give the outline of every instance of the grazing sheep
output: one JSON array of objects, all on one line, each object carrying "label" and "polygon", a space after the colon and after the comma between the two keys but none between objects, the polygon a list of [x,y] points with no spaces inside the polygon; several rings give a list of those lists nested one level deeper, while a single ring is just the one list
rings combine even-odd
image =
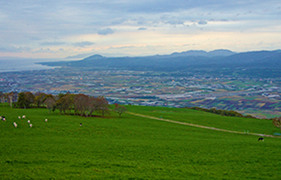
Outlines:
[{"label": "grazing sheep", "polygon": [[19,119],[22,117],[18,116],[18,120]]},{"label": "grazing sheep", "polygon": [[22,118],[25,118],[25,115],[23,115]]},{"label": "grazing sheep", "polygon": [[49,119],[45,119],[45,122],[49,121],[47,120]]},{"label": "grazing sheep", "polygon": [[17,126],[16,122],[13,122],[14,127],[17,128]]},{"label": "grazing sheep", "polygon": [[30,120],[26,121],[29,123],[30,123]]},{"label": "grazing sheep", "polygon": [[2,118],[4,117],[0,116],[0,120],[2,120]]},{"label": "grazing sheep", "polygon": [[1,119],[4,121],[6,121],[6,118]]},{"label": "grazing sheep", "polygon": [[80,123],[80,126],[82,126],[82,123]]},{"label": "grazing sheep", "polygon": [[30,124],[30,128],[32,128],[32,124]]},{"label": "grazing sheep", "polygon": [[264,141],[264,137],[263,139],[262,137],[257,140],[259,141]]}]

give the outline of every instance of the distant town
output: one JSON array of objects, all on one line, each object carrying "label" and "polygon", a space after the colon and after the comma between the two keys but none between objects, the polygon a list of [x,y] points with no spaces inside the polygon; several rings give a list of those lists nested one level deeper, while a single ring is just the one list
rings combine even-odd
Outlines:
[{"label": "distant town", "polygon": [[138,105],[153,106],[184,107],[192,107],[196,106],[206,108],[213,108],[238,111],[238,112],[252,115],[261,118],[281,116],[280,110],[281,108],[281,78],[257,78],[222,75],[217,77],[203,74],[185,75],[175,72],[140,71],[99,68],[77,68],[65,67],[43,70],[30,71],[10,72],[0,73],[0,91],[4,93],[11,92],[43,92],[49,94],[67,93],[68,92],[77,94],[81,93],[93,96],[103,96],[111,103]]}]

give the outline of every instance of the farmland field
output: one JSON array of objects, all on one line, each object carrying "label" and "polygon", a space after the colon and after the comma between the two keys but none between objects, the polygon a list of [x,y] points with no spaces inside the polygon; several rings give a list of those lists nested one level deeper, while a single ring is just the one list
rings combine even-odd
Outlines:
[{"label": "farmland field", "polygon": [[[119,116],[113,112],[107,117],[84,117],[69,115],[60,115],[57,111],[51,114],[45,109],[14,109],[0,106],[0,114],[6,117],[7,121],[0,121],[0,179],[281,179],[281,158],[280,154],[281,146],[281,138],[275,138],[265,137],[265,141],[258,141],[258,136],[235,134],[164,122],[136,116],[126,113]],[[281,131],[272,125],[271,121],[265,120],[225,117],[203,112],[186,109],[134,106],[127,106],[128,111],[136,113],[190,123],[243,132],[245,130],[256,133],[271,134]],[[19,115],[26,115],[26,119],[17,119]],[[31,129],[28,125],[27,119],[34,125]],[[18,125],[17,129],[13,127],[14,120]],[[48,122],[43,121],[47,118]]]}]

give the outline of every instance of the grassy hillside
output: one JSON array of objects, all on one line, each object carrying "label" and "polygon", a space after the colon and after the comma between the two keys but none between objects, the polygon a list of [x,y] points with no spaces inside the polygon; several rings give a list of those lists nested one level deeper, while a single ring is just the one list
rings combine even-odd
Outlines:
[{"label": "grassy hillside", "polygon": [[[120,117],[114,113],[108,118],[89,118],[69,115],[63,116],[56,112],[50,115],[46,109],[11,109],[7,107],[0,107],[0,115],[6,116],[7,122],[0,121],[0,179],[137,179],[281,179],[281,159],[279,155],[281,148],[281,138],[265,138],[264,142],[259,141],[257,136],[234,134],[192,127],[149,119],[126,114]],[[184,109],[128,106],[129,111],[157,117],[161,116],[173,120],[189,122],[227,129],[240,130],[248,129],[252,131],[260,131],[264,133],[279,132],[276,128],[272,127],[271,122],[263,120],[222,117],[207,113]],[[29,119],[33,125],[32,129],[28,126],[27,119]],[[26,115],[26,119],[18,119],[18,115]],[[19,125],[15,129],[12,124],[15,120]],[[248,125],[252,125],[254,129],[250,129]],[[48,117],[48,122],[43,121]],[[78,125],[83,122],[83,126]]]},{"label": "grassy hillside", "polygon": [[276,132],[280,132],[279,128],[274,127],[271,120],[256,119],[246,118],[230,117],[222,116],[214,114],[201,111],[197,111],[183,108],[176,108],[156,107],[158,108],[147,106],[127,106],[128,110],[129,111],[147,115],[155,117],[174,120],[184,122],[207,126],[219,128],[229,130],[235,131],[255,133],[266,134],[272,134]]}]

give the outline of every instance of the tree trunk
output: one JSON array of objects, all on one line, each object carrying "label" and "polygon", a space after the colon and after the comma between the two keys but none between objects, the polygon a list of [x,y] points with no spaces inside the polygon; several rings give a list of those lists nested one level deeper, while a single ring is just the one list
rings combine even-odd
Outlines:
[{"label": "tree trunk", "polygon": [[13,101],[12,103],[13,97],[10,97],[10,106],[12,109],[12,105]]}]

